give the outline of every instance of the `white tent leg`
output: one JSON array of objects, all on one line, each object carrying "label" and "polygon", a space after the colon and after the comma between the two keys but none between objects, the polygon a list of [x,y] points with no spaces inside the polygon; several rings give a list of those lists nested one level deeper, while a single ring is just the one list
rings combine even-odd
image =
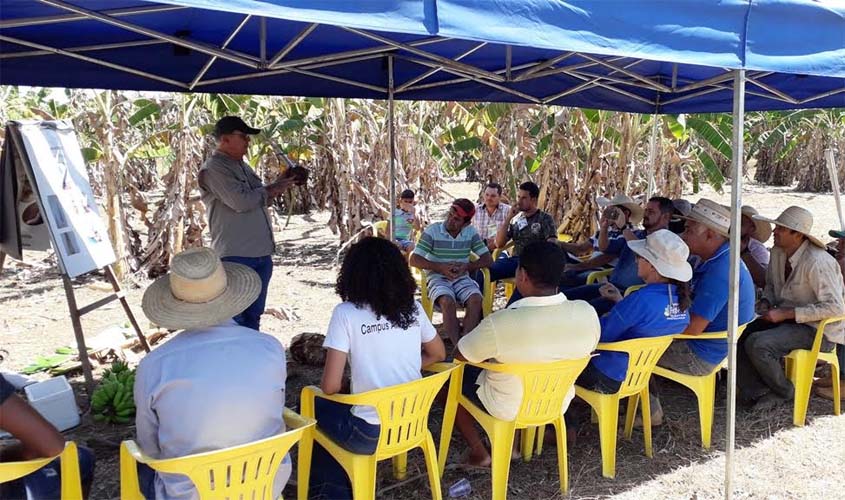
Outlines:
[{"label": "white tent leg", "polygon": [[392,242],[394,239],[394,230],[393,211],[396,205],[396,192],[395,159],[396,155],[395,150],[395,134],[394,93],[394,74],[393,70],[394,64],[394,59],[392,55],[388,55],[388,106],[390,165],[389,169],[390,173],[390,205],[388,214],[389,238]]},{"label": "white tent leg", "polygon": [[728,317],[728,362],[726,456],[724,492],[726,500],[732,498],[733,488],[733,469],[735,438],[736,354],[738,321],[738,302],[740,257],[741,207],[744,154],[744,112],[745,90],[745,70],[734,70],[732,161],[730,255]]},{"label": "white tent leg", "polygon": [[656,114],[652,116],[652,127],[649,152],[649,168],[647,189],[645,203],[654,195],[655,185],[655,179],[654,177],[656,168],[657,156],[657,139],[660,116]]},{"label": "white tent leg", "polygon": [[845,219],[843,219],[843,214],[841,204],[841,194],[838,176],[838,171],[835,160],[833,149],[829,147],[829,148],[825,150],[825,154],[826,162],[830,178],[832,190],[834,197],[841,230],[845,231]]}]

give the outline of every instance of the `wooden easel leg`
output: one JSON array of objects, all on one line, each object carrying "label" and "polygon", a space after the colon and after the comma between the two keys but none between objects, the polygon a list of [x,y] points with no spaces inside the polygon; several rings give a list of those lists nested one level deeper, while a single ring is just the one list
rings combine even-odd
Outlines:
[{"label": "wooden easel leg", "polygon": [[88,356],[79,313],[72,284],[69,278],[66,274],[62,274],[62,278],[75,336],[77,344],[80,362],[81,362],[89,398],[90,398],[94,390],[94,382],[91,365]]},{"label": "wooden easel leg", "polygon": [[[151,352],[147,341],[140,328],[128,303],[125,298],[121,296],[119,299],[123,308],[131,323],[135,331],[141,345],[145,352]],[[120,285],[110,265],[104,268],[105,275],[114,288],[115,293],[119,293],[121,289]]]},{"label": "wooden easel leg", "polygon": [[1,274],[4,269],[4,265],[6,257],[6,253],[1,251],[0,252],[0,272]]}]

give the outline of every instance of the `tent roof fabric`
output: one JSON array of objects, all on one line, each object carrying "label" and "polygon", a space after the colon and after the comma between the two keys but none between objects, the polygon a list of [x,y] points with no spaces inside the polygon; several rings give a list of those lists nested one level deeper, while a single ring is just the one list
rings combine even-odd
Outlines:
[{"label": "tent roof fabric", "polygon": [[340,0],[72,0],[2,0],[0,11],[0,84],[143,90],[338,97],[387,98],[390,77],[388,56],[392,56],[395,99],[525,102],[647,113],[730,112],[732,103],[732,69],[747,69],[746,110],[845,107],[845,2],[838,0],[687,0],[679,3],[660,0],[374,0],[359,3]]}]

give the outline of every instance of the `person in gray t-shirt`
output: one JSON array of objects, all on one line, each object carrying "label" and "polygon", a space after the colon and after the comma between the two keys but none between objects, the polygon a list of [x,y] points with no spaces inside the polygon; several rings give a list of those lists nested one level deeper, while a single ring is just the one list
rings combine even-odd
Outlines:
[{"label": "person in gray t-shirt", "polygon": [[259,330],[260,317],[264,310],[269,282],[272,275],[272,254],[275,248],[270,219],[266,207],[292,185],[305,183],[307,178],[303,175],[284,175],[272,183],[265,185],[243,158],[250,144],[250,136],[258,134],[260,130],[248,126],[240,117],[228,116],[220,119],[215,125],[214,135],[217,140],[217,148],[200,169],[198,180],[202,200],[207,209],[212,248],[217,252],[223,261],[241,263],[255,270],[262,280],[262,292],[251,306],[234,318],[239,325]]}]

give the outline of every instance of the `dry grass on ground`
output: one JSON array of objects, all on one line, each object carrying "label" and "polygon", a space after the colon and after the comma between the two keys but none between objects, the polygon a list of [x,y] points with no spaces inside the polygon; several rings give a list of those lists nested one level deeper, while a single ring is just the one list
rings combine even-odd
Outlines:
[{"label": "dry grass on ground", "polygon": [[[570,498],[595,498],[619,495],[625,498],[716,498],[721,496],[725,425],[723,384],[718,389],[713,451],[704,451],[699,444],[697,411],[692,394],[681,388],[665,382],[663,396],[667,424],[654,430],[654,459],[643,456],[642,433],[635,431],[633,441],[619,440],[616,480],[602,479],[597,430],[587,423],[579,428],[576,444],[569,449]],[[807,428],[791,427],[791,408],[782,408],[767,415],[737,414],[736,490],[744,498],[843,498],[839,482],[845,462],[845,417],[831,417],[831,402],[812,398]],[[324,332],[330,311],[339,301],[333,291],[337,239],[326,229],[327,213],[294,217],[290,226],[279,234],[268,307],[286,307],[298,316],[289,322],[264,315],[262,328],[286,344],[300,332]],[[9,262],[0,279],[0,345],[11,354],[1,368],[14,371],[64,345],[75,345],[59,276],[45,254],[31,253],[24,264]],[[94,422],[86,412],[82,424],[67,436],[92,447],[99,458],[92,497],[97,499],[116,498],[119,494],[118,469],[118,447],[121,440],[133,437],[132,426],[111,427]],[[831,195],[794,193],[782,188],[764,188],[753,185],[746,187],[746,202],[756,206],[763,214],[774,216],[787,205],[798,204],[812,210],[816,216],[815,235],[822,237],[830,227],[838,227]],[[554,446],[547,446],[542,456],[529,463],[513,462],[509,482],[509,498],[560,498]],[[391,478],[389,464],[381,465],[378,498],[429,498],[428,486],[421,467],[421,455],[416,453],[409,462],[409,479],[399,484]],[[473,489],[472,498],[489,498],[490,472],[456,465],[464,445],[456,433],[450,449],[449,465],[443,480],[444,491],[461,477],[470,479]],[[296,407],[301,386],[319,382],[320,369],[288,362],[288,405]],[[125,321],[119,306],[114,303],[85,317],[83,323],[89,338],[109,325]],[[79,303],[86,304],[103,295],[94,288],[95,277],[79,282]],[[475,198],[478,186],[457,182],[446,187],[454,195]],[[139,318],[141,291],[146,282],[128,287],[128,298]],[[83,406],[88,403],[81,375],[71,380]],[[437,438],[442,413],[435,409],[430,424]],[[726,204],[729,195],[703,194]],[[443,204],[431,211],[439,218],[447,205]],[[289,488],[287,498],[293,497],[293,490]],[[689,195],[694,202],[700,196]]]}]

